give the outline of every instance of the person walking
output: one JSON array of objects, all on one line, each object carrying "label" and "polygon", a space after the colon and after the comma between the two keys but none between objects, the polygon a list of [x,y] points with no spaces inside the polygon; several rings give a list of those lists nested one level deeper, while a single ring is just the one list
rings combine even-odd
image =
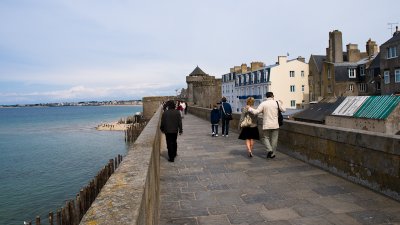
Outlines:
[{"label": "person walking", "polygon": [[[253,157],[253,153],[252,152],[254,144],[254,140],[259,140],[259,133],[257,125],[258,123],[258,119],[257,115],[250,113],[248,109],[245,106],[242,110],[241,116],[240,118],[239,125],[241,129],[238,139],[245,140],[246,142],[247,149],[247,153],[248,157]],[[246,106],[252,107],[254,105],[254,101],[255,101],[253,97],[249,97],[246,101]]]},{"label": "person walking", "polygon": [[212,137],[218,137],[218,126],[220,119],[220,112],[215,104],[210,114],[210,119],[212,131]]},{"label": "person walking", "polygon": [[178,101],[176,107],[176,108],[180,113],[181,117],[184,118],[183,113],[183,108],[181,102],[182,101]]},{"label": "person walking", "polygon": [[182,120],[181,115],[179,111],[175,109],[175,105],[174,101],[166,101],[167,109],[162,115],[160,129],[165,135],[166,136],[166,140],[168,152],[169,162],[174,162],[174,160],[177,154],[177,140],[178,132],[180,136],[183,132],[182,127]]},{"label": "person walking", "polygon": [[230,104],[225,101],[227,101],[225,97],[222,97],[221,102],[220,110],[222,126],[222,136],[228,137],[229,129],[229,122],[232,118],[232,109]]},{"label": "person walking", "polygon": [[278,107],[283,113],[286,109],[282,107],[283,103],[282,101],[275,101],[274,96],[272,92],[266,92],[266,100],[261,103],[256,109],[251,108],[250,106],[246,106],[248,111],[256,115],[262,112],[263,116],[263,141],[266,148],[267,154],[267,158],[275,158],[275,152],[277,147],[279,131],[278,112]]}]

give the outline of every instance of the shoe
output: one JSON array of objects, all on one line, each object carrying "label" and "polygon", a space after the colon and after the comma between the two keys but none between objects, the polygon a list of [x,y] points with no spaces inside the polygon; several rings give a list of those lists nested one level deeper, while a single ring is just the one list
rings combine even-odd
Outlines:
[{"label": "shoe", "polygon": [[215,135],[214,131],[212,134],[212,137],[216,136]]},{"label": "shoe", "polygon": [[228,137],[228,135],[225,135],[225,137]]},{"label": "shoe", "polygon": [[174,159],[168,159],[169,162],[174,162]]},{"label": "shoe", "polygon": [[226,135],[222,134],[223,137]]},{"label": "shoe", "polygon": [[271,151],[267,153],[267,158],[271,158],[272,159],[276,157],[274,153]]},{"label": "shoe", "polygon": [[248,152],[248,157],[251,157],[249,158],[253,157],[253,156],[252,152]]},{"label": "shoe", "polygon": [[218,134],[215,134],[215,137],[218,137]]}]

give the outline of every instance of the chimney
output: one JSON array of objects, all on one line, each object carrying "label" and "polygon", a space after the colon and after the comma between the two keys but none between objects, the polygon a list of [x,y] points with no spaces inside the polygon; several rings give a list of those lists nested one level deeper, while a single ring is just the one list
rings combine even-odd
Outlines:
[{"label": "chimney", "polygon": [[396,30],[393,35],[393,36],[397,36],[395,35],[400,34],[400,31],[398,30],[398,26],[396,26]]},{"label": "chimney", "polygon": [[260,68],[264,67],[264,63],[260,62],[251,62],[251,66],[249,67],[251,67],[251,71],[254,71]]},{"label": "chimney", "polygon": [[246,73],[247,71],[247,64],[243,63],[241,66],[241,73]]},{"label": "chimney", "polygon": [[329,32],[329,46],[327,50],[327,52],[330,54],[327,54],[327,58],[328,58],[330,62],[336,63],[340,63],[343,62],[343,53],[342,38],[342,34],[339,30],[335,30],[331,32]]},{"label": "chimney", "polygon": [[348,62],[355,62],[359,61],[361,57],[360,56],[360,49],[359,51],[358,46],[357,44],[353,44],[349,43],[350,44],[346,45],[347,51]]},{"label": "chimney", "polygon": [[378,53],[378,47],[375,41],[372,41],[370,38],[366,43],[366,50],[368,57],[372,56]]},{"label": "chimney", "polygon": [[278,56],[278,60],[277,64],[280,65],[285,64],[287,61],[287,56]]},{"label": "chimney", "polygon": [[301,56],[299,56],[298,55],[297,60],[305,63],[305,58]]}]

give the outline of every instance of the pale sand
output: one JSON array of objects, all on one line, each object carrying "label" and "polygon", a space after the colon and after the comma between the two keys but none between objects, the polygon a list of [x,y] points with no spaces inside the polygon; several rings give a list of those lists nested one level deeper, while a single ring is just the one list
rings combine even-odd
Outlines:
[{"label": "pale sand", "polygon": [[132,124],[120,124],[116,122],[112,122],[114,123],[104,123],[97,126],[96,129],[100,131],[124,131],[128,129],[128,127],[132,126]]}]

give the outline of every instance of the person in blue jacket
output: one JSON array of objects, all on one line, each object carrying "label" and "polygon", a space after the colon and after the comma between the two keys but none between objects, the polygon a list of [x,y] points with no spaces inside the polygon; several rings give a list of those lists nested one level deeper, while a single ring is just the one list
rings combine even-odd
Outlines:
[{"label": "person in blue jacket", "polygon": [[228,137],[229,129],[229,122],[232,118],[232,109],[230,104],[228,103],[226,98],[222,96],[220,110],[222,126],[222,136]]},{"label": "person in blue jacket", "polygon": [[210,119],[212,131],[212,137],[218,137],[218,126],[220,119],[220,112],[216,105],[214,105],[212,110],[210,114]]}]

